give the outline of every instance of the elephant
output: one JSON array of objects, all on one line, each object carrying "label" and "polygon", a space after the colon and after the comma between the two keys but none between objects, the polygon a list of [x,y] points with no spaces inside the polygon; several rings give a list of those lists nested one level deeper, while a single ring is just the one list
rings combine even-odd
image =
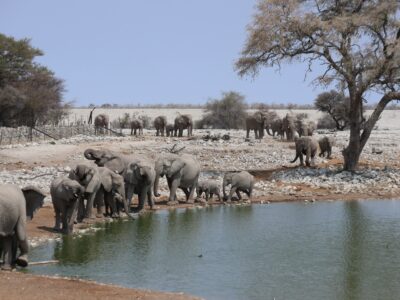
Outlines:
[{"label": "elephant", "polygon": [[86,159],[90,160],[94,160],[95,164],[100,167],[106,167],[120,175],[124,173],[131,159],[130,157],[105,149],[97,149],[99,150],[89,148],[84,151],[84,155]]},{"label": "elephant", "polygon": [[143,121],[139,119],[135,119],[130,122],[131,129],[131,135],[137,135],[137,129],[138,131],[138,135],[143,135]]},{"label": "elephant", "polygon": [[299,137],[306,136],[312,136],[316,128],[316,126],[315,122],[311,121],[303,120],[297,120],[296,122],[297,128],[298,134],[299,132]]},{"label": "elephant", "polygon": [[218,200],[222,202],[221,198],[220,189],[216,182],[210,180],[206,180],[204,181],[199,181],[197,185],[196,194],[197,192],[197,198],[200,198],[202,195],[204,193],[206,197],[206,201],[213,197],[214,193],[216,196],[217,194]]},{"label": "elephant", "polygon": [[274,137],[276,133],[278,135],[276,136],[281,136],[283,139],[284,135],[284,132],[282,128],[282,119],[278,118],[277,118],[268,123],[266,127],[267,134]]},{"label": "elephant", "polygon": [[105,114],[100,114],[96,116],[94,122],[95,129],[95,133],[96,135],[99,131],[102,134],[104,134],[105,130],[103,129],[108,129],[109,125],[109,116]]},{"label": "elephant", "polygon": [[159,116],[155,118],[153,122],[153,126],[155,127],[156,131],[156,136],[159,136],[161,133],[161,136],[164,136],[164,132],[166,128],[167,124],[167,120],[165,116]]},{"label": "elephant", "polygon": [[124,175],[126,186],[127,184],[127,196],[128,206],[130,206],[133,194],[138,194],[138,204],[137,211],[139,212],[143,210],[147,198],[148,204],[152,210],[154,207],[153,193],[152,189],[154,185],[155,175],[154,164],[142,159],[136,159],[128,165],[127,170]]},{"label": "elephant", "polygon": [[[66,234],[69,234],[73,232],[73,226],[76,219],[79,205],[80,201],[83,199],[85,191],[85,187],[81,185],[78,181],[67,177],[60,177],[53,180],[50,188],[50,192],[55,213],[55,223],[54,230],[61,231]],[[60,227],[62,222],[62,228]]]},{"label": "elephant", "polygon": [[[290,163],[295,163],[297,159],[300,158],[300,166],[304,166],[303,157],[303,155],[306,155],[306,165],[310,167],[312,162],[313,165],[314,163],[315,155],[316,155],[318,148],[318,143],[316,139],[306,136],[308,137],[301,137],[296,139],[295,141],[296,155],[295,159]],[[311,163],[310,162],[310,157],[311,159]]]},{"label": "elephant", "polygon": [[[79,164],[73,169],[72,169],[69,175],[69,178],[77,181],[81,185],[85,188],[85,193],[84,197],[80,200],[79,210],[78,221],[81,221],[85,218],[93,218],[93,214],[92,209],[95,203],[96,196],[101,186],[101,180],[100,175],[96,166],[90,166],[83,164]],[[86,207],[83,202],[85,197],[87,200]]]},{"label": "elephant", "polygon": [[[252,192],[254,185],[254,176],[246,171],[242,171],[238,172],[229,172],[225,173],[223,180],[223,190],[224,200],[225,198],[229,204],[235,191],[240,201],[242,198],[239,192],[243,192],[248,195],[249,199],[252,197]],[[231,185],[230,191],[228,196],[226,195],[225,188],[227,185]]]},{"label": "elephant", "polygon": [[[41,190],[33,186],[29,186],[22,189],[15,185],[9,184],[0,184],[0,256],[4,262],[0,269],[10,270],[16,265],[23,267],[28,266],[28,258],[29,246],[26,231],[26,220],[32,219],[36,211],[43,206],[45,195]],[[21,250],[19,255],[17,258],[17,249]]]},{"label": "elephant", "polygon": [[122,205],[128,217],[131,217],[129,208],[128,203],[126,197],[126,191],[124,177],[114,172],[108,168],[104,167],[99,167],[98,171],[101,182],[101,186],[99,190],[96,195],[96,199],[95,203],[97,207],[98,213],[100,214],[104,205],[105,205],[105,214],[112,217],[119,217],[119,209]]},{"label": "elephant", "polygon": [[172,124],[167,124],[166,127],[166,136],[168,137],[173,136],[175,130],[175,126]]},{"label": "elephant", "polygon": [[247,133],[246,134],[246,138],[249,138],[250,130],[254,130],[256,140],[257,139],[262,139],[264,135],[264,129],[266,125],[266,121],[267,117],[265,113],[261,111],[256,111],[252,116],[248,116],[245,121],[246,121],[246,129]]},{"label": "elephant", "polygon": [[288,113],[282,120],[282,132],[286,134],[286,139],[289,141],[293,141],[298,134],[296,130],[296,119],[294,115]]},{"label": "elephant", "polygon": [[186,129],[187,129],[188,133],[188,136],[192,136],[193,134],[193,125],[192,116],[188,114],[183,114],[185,115],[180,115],[175,118],[174,125],[174,136],[177,136],[182,137],[183,135],[183,130]]},{"label": "elephant", "polygon": [[324,158],[325,154],[326,152],[327,154],[327,158],[329,159],[331,158],[332,148],[333,147],[335,142],[333,137],[329,137],[325,136],[318,140],[319,148],[320,148],[320,152],[319,156]]},{"label": "elephant", "polygon": [[197,160],[193,156],[186,154],[176,154],[168,153],[163,156],[158,158],[155,163],[155,168],[156,176],[154,184],[154,196],[159,197],[160,195],[158,191],[159,178],[165,175],[167,179],[168,185],[170,192],[168,203],[169,205],[176,203],[176,192],[177,188],[181,188],[185,194],[188,203],[193,203],[193,196],[198,180],[200,172],[200,166]]}]

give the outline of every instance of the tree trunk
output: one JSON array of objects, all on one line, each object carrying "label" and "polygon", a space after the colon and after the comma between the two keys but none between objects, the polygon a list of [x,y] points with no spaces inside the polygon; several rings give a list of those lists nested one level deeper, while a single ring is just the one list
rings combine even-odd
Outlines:
[{"label": "tree trunk", "polygon": [[349,121],[350,131],[350,138],[348,146],[343,150],[344,164],[344,170],[354,172],[358,164],[361,152],[364,145],[361,145],[360,132],[361,134],[361,121],[362,117],[360,114],[360,107],[362,103],[362,97],[357,95],[352,95],[350,98],[350,110],[349,115],[350,123]]}]

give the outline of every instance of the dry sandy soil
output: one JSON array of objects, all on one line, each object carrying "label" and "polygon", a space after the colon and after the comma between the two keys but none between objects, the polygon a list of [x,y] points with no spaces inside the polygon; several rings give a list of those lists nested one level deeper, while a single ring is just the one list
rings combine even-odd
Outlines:
[{"label": "dry sandy soil", "polygon": [[[399,154],[400,138],[397,121],[383,123],[389,130],[379,130],[374,132],[362,156],[360,171],[354,174],[339,171],[342,161],[340,150],[347,144],[348,132],[334,134],[337,142],[332,160],[318,158],[314,168],[302,168],[288,162],[294,157],[293,143],[284,142],[277,138],[265,137],[262,141],[244,140],[245,131],[230,131],[231,141],[203,141],[202,137],[207,131],[195,131],[195,138],[173,138],[155,137],[153,131],[145,131],[145,135],[140,137],[81,137],[49,143],[3,147],[0,151],[0,183],[9,182],[23,186],[34,184],[48,193],[51,180],[58,176],[62,176],[78,163],[88,163],[83,156],[83,151],[89,147],[98,148],[103,147],[126,154],[141,155],[153,159],[176,143],[181,147],[186,147],[183,151],[195,155],[201,164],[203,173],[200,178],[209,178],[221,182],[223,172],[231,170],[249,170],[256,179],[253,203],[267,203],[281,201],[292,201],[347,200],[373,198],[396,198],[400,192],[400,175]],[[78,298],[93,299],[97,298],[170,299],[193,299],[187,295],[161,293],[128,289],[118,287],[68,279],[58,279],[28,275],[15,272],[0,272],[0,298],[17,299],[51,299],[56,297],[62,299]],[[49,196],[45,205],[28,225],[28,234],[33,245],[59,236],[51,230],[54,223],[54,215]],[[156,209],[171,209],[165,202],[169,190],[163,181],[160,188],[162,197],[156,200]],[[23,284],[24,290],[14,290],[9,283],[17,280]],[[223,131],[212,131],[212,135],[221,135],[229,132]],[[206,205],[220,205],[215,198]],[[317,137],[333,133],[319,132]],[[176,207],[184,207],[189,205],[182,202]],[[382,154],[375,154],[376,147],[381,150]],[[81,224],[81,229],[89,224]],[[93,221],[100,222],[101,218]]]}]

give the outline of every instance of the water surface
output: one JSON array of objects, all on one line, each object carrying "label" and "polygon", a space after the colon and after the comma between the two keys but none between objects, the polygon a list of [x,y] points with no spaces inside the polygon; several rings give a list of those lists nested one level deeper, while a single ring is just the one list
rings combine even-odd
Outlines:
[{"label": "water surface", "polygon": [[134,221],[116,222],[100,225],[103,229],[81,237],[64,237],[62,242],[55,242],[35,248],[30,257],[32,261],[55,259],[60,260],[60,264],[30,267],[29,271],[34,273],[76,277],[136,288],[144,288],[167,291],[181,291],[211,299],[398,299],[400,294],[400,201],[386,200],[374,201],[304,203],[281,203],[266,205],[240,206],[219,206],[200,209],[180,209],[147,214]]}]

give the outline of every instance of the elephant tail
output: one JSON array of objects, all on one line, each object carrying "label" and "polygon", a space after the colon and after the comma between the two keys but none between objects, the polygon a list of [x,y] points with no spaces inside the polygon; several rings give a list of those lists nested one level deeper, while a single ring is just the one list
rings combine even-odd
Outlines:
[{"label": "elephant tail", "polygon": [[299,155],[300,154],[296,153],[296,156],[292,162],[291,160],[291,163],[295,163],[299,157]]}]

